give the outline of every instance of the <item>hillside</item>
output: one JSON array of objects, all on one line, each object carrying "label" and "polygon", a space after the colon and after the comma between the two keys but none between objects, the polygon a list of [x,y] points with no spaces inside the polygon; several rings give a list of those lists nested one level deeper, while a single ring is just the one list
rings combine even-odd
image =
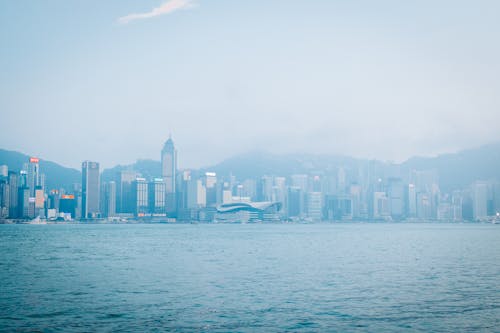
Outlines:
[{"label": "hillside", "polygon": [[[81,183],[81,172],[75,169],[65,167],[53,162],[40,158],[40,167],[41,173],[44,173],[46,177],[46,185],[47,189],[55,189],[64,188],[71,190],[74,183]],[[30,156],[17,152],[0,149],[0,165],[8,165],[9,170],[18,171],[22,169],[24,163],[29,161]]]}]

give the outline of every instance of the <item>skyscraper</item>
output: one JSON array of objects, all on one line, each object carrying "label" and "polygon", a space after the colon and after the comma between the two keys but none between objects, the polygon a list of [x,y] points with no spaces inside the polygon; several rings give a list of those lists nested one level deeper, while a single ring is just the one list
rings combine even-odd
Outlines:
[{"label": "skyscraper", "polygon": [[30,157],[28,166],[27,175],[27,179],[28,183],[27,186],[30,190],[30,195],[31,197],[35,197],[35,190],[37,186],[40,186],[40,178],[39,163],[39,159],[35,157]]},{"label": "skyscraper", "polygon": [[132,184],[133,196],[134,201],[135,205],[134,214],[137,217],[142,217],[150,215],[149,211],[148,188],[148,184],[145,178],[138,177]]},{"label": "skyscraper", "polygon": [[12,218],[17,218],[18,216],[18,196],[19,198],[18,189],[18,175],[17,173],[13,171],[9,171],[8,173],[9,193],[10,198],[9,199],[9,217]]},{"label": "skyscraper", "polygon": [[161,152],[161,167],[162,177],[165,183],[166,201],[166,211],[171,214],[174,213],[175,215],[176,205],[176,184],[177,162],[177,152],[175,149],[173,141],[171,137],[165,142],[165,143],[163,148]]},{"label": "skyscraper", "polygon": [[82,199],[81,216],[83,219],[88,218],[95,218],[100,216],[99,206],[100,200],[100,184],[99,163],[95,162],[87,161],[82,162]]}]

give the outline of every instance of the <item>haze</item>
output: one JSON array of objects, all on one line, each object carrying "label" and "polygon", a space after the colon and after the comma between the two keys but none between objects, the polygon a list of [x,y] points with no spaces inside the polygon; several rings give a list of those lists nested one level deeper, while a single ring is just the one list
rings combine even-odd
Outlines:
[{"label": "haze", "polygon": [[161,147],[171,133],[178,149],[180,167],[198,167],[212,164],[232,155],[252,150],[263,150],[278,153],[303,152],[339,154],[399,161],[414,155],[428,155],[453,151],[499,140],[500,75],[499,2],[494,1],[192,1],[116,1],[4,1],[0,3],[0,147],[35,155],[77,168],[84,159],[99,161],[105,167],[131,162],[138,158],[159,159]]}]

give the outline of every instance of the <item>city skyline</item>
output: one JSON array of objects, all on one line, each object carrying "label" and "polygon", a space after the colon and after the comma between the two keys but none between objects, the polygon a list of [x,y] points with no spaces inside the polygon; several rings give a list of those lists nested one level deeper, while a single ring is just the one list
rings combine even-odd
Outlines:
[{"label": "city skyline", "polygon": [[[227,174],[219,174],[213,170],[179,169],[176,148],[171,135],[164,143],[158,168],[140,170],[133,167],[120,168],[108,171],[105,178],[99,167],[99,162],[86,160],[82,162],[81,180],[57,188],[47,186],[46,177],[38,157],[27,157],[20,171],[10,167],[8,163],[0,166],[0,218],[22,221],[28,219],[56,221],[95,221],[118,222],[137,221],[164,222],[269,222],[290,221],[294,222],[345,221],[437,221],[460,222],[464,221],[497,222],[500,216],[500,182],[496,169],[491,177],[484,178],[477,175],[466,185],[442,186],[439,170],[423,166],[410,168],[398,164],[344,159],[305,171],[296,169],[291,174],[278,167],[269,172],[256,173],[251,176],[236,177],[240,170],[234,169]],[[258,159],[249,161],[250,166],[259,164]]]},{"label": "city skyline", "polygon": [[174,134],[183,153],[180,167],[199,167],[212,164],[241,152],[265,149],[273,153],[327,153],[400,161],[412,156],[452,152],[500,140],[498,129],[500,46],[495,42],[500,26],[495,14],[500,4],[484,1],[470,3],[449,1],[412,4],[386,1],[375,4],[367,1],[356,3],[318,1],[310,3],[268,2],[237,4],[235,2],[178,1],[111,2],[99,5],[99,16],[91,4],[32,3],[4,2],[0,6],[0,64],[3,74],[0,80],[0,107],[4,124],[21,124],[28,135],[20,136],[17,126],[7,126],[0,131],[0,141],[4,149],[19,150],[78,169],[80,160],[75,158],[74,144],[86,159],[99,161],[103,167],[110,167],[112,163],[127,164],[138,158],[157,159],[158,144],[169,131]]}]

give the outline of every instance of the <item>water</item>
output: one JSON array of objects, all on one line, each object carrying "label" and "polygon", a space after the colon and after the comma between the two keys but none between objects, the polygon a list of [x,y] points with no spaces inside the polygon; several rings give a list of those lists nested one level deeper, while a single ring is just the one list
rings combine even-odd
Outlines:
[{"label": "water", "polygon": [[244,332],[391,331],[500,331],[500,226],[472,224],[358,224],[187,225],[0,225],[0,328],[4,331],[168,331]]}]

